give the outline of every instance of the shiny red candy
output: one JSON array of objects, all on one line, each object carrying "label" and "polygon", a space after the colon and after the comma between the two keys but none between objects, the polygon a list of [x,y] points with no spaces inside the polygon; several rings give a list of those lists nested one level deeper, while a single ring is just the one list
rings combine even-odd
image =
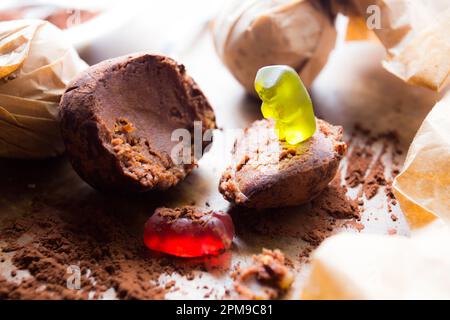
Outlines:
[{"label": "shiny red candy", "polygon": [[234,226],[231,217],[226,213],[218,211],[203,211],[194,207],[184,207],[174,209],[162,208],[157,209],[152,217],[146,222],[144,234],[144,243],[149,249],[180,257],[190,258],[211,255],[217,255],[223,252],[230,247],[234,236]]}]

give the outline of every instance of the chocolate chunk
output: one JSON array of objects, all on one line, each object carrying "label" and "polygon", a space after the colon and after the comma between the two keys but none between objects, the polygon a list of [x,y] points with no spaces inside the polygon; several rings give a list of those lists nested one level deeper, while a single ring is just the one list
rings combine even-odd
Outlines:
[{"label": "chocolate chunk", "polygon": [[342,140],[343,131],[341,127],[333,126],[322,120],[317,119],[318,130],[311,139],[294,146],[279,141],[274,131],[273,122],[266,120],[256,121],[250,128],[246,129],[244,136],[236,142],[233,152],[233,164],[223,173],[219,187],[220,191],[227,200],[237,205],[253,208],[270,208],[299,205],[307,202],[318,196],[327,186],[336,174],[340,161],[346,151],[346,145]]},{"label": "chocolate chunk", "polygon": [[253,264],[243,270],[239,270],[235,281],[234,282],[234,287],[241,297],[245,299],[260,300],[276,299],[281,297],[285,292],[289,290],[294,280],[292,272],[286,265],[284,254],[279,250],[273,250],[263,249],[262,253],[253,256]]},{"label": "chocolate chunk", "polygon": [[167,57],[145,54],[137,54],[105,61],[91,67],[80,75],[70,84],[63,97],[60,105],[61,131],[66,147],[67,153],[74,168],[84,180],[97,189],[142,192],[152,190],[165,190],[178,184],[195,166],[195,160],[180,164],[174,162],[171,156],[172,150],[180,142],[171,140],[172,132],[177,129],[185,129],[191,132],[191,146],[194,140],[194,121],[201,121],[203,134],[208,129],[215,128],[215,115],[209,103],[195,82],[185,72],[184,66]]}]

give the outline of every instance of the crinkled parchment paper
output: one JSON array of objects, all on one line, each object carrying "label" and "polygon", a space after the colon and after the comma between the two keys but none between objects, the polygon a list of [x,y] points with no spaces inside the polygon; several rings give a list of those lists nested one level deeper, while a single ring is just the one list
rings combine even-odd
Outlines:
[{"label": "crinkled parchment paper", "polygon": [[[392,73],[408,83],[427,87],[436,90],[443,88],[447,81],[450,71],[450,8],[448,0],[416,0],[412,1],[406,0],[351,0],[338,2],[338,10],[343,8],[344,13],[354,18],[356,22],[350,22],[352,34],[371,36],[363,30],[368,27],[372,29],[388,51],[388,58],[383,62],[383,66]],[[366,18],[366,25],[357,22],[360,18],[356,16],[355,12]],[[345,3],[349,6],[345,9]]]},{"label": "crinkled parchment paper", "polygon": [[62,32],[50,23],[39,20],[18,20],[0,23],[0,157],[27,158],[43,158],[61,154],[64,148],[60,137],[57,116],[57,111],[60,98],[70,80],[79,72],[87,67],[70,44],[65,40]]},{"label": "crinkled parchment paper", "polygon": [[408,153],[403,172],[396,179],[394,185],[395,194],[411,227],[415,228],[423,226],[436,218],[440,218],[450,225],[450,103],[450,91],[433,109],[424,121],[415,138]]}]

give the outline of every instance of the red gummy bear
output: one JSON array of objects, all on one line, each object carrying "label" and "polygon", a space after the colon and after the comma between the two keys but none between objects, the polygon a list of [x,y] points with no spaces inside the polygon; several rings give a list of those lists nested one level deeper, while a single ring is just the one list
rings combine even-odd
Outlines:
[{"label": "red gummy bear", "polygon": [[158,208],[153,215],[146,223],[144,234],[144,243],[149,249],[180,257],[190,258],[211,255],[217,255],[223,252],[230,247],[234,236],[234,226],[231,217],[226,213],[218,211],[203,211],[199,208],[186,206],[186,207],[172,209],[166,208]]}]

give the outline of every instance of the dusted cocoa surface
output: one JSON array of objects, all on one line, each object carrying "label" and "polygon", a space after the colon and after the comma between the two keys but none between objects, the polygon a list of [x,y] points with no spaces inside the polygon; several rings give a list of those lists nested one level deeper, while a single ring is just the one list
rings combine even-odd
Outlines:
[{"label": "dusted cocoa surface", "polygon": [[[0,185],[0,191],[7,201],[0,202],[0,258],[0,282],[4,289],[0,291],[0,299],[46,298],[55,299],[110,299],[156,299],[188,296],[202,298],[233,298],[242,297],[240,291],[235,288],[233,275],[251,266],[251,257],[263,247],[278,248],[284,252],[291,271],[295,273],[308,258],[310,252],[326,238],[342,229],[349,228],[358,223],[360,216],[358,204],[346,195],[348,190],[341,185],[340,174],[314,201],[303,206],[263,211],[239,208],[228,208],[226,202],[216,190],[218,176],[213,180],[206,174],[189,176],[186,181],[171,192],[129,195],[113,197],[96,192],[83,182],[71,168],[65,158],[37,163],[2,161],[0,172],[5,179]],[[193,203],[207,211],[219,208],[230,212],[235,223],[236,237],[230,249],[220,256],[201,259],[178,259],[154,253],[145,248],[143,241],[144,223],[157,207],[166,206],[174,207],[180,203]],[[74,265],[81,267],[81,290],[67,289],[66,282],[69,277],[67,268]],[[209,186],[210,192],[201,191],[206,182]],[[206,168],[220,174],[220,167]],[[50,169],[54,174],[50,177],[46,174]]]},{"label": "dusted cocoa surface", "polygon": [[[110,197],[94,191],[77,176],[66,159],[62,158],[47,161],[35,162],[1,160],[0,173],[7,181],[0,183],[0,191],[6,198],[17,203],[12,206],[0,200],[0,299],[163,299],[166,293],[175,289],[174,283],[161,277],[175,274],[183,279],[192,279],[193,271],[219,268],[209,258],[186,260],[174,258],[152,252],[145,247],[143,240],[144,223],[157,207],[169,202],[168,198],[162,194],[154,195],[124,195],[120,197]],[[67,281],[71,275],[66,269],[72,266],[80,267],[81,274],[81,290],[68,289]],[[51,169],[55,175],[50,179],[44,172]],[[13,265],[16,271],[6,270]],[[27,201],[17,201],[25,196]]]},{"label": "dusted cocoa surface", "polygon": [[141,192],[155,189],[164,190],[177,185],[194,168],[197,158],[186,164],[175,164],[171,158],[172,149],[179,143],[171,139],[173,131],[177,129],[185,129],[193,133],[195,121],[201,121],[202,133],[209,129],[215,128],[215,118],[214,113],[206,98],[193,80],[186,73],[184,67],[168,57],[144,54],[135,54],[105,61],[89,68],[72,81],[62,99],[60,106],[61,130],[69,158],[74,168],[84,180],[97,189]]},{"label": "dusted cocoa surface", "polygon": [[296,146],[291,146],[279,141],[275,134],[273,122],[268,120],[263,120],[253,123],[236,142],[233,149],[233,158],[231,166],[223,173],[219,186],[220,191],[228,201],[238,205],[253,208],[272,208],[299,205],[306,203],[317,197],[334,177],[338,169],[339,164],[346,151],[347,146],[343,141],[343,131],[341,127],[333,126],[322,120],[317,119],[317,132],[308,140]]},{"label": "dusted cocoa surface", "polygon": [[[66,294],[50,293],[66,287],[66,266],[79,263],[83,270],[97,254],[92,247],[105,248],[105,256],[94,263],[94,269],[100,277],[111,262],[117,268],[111,280],[119,284],[121,295],[111,289],[105,296],[109,298],[146,298],[185,299],[189,298],[218,299],[238,297],[231,276],[237,269],[244,270],[252,265],[252,256],[261,253],[262,248],[279,249],[284,253],[286,263],[296,277],[292,286],[283,298],[297,300],[308,271],[309,255],[325,238],[340,232],[353,232],[408,235],[409,231],[400,208],[392,197],[389,184],[401,165],[409,144],[426,113],[435,103],[436,99],[422,89],[403,84],[384,70],[380,64],[385,51],[374,44],[350,44],[334,52],[329,64],[313,87],[312,95],[317,114],[331,123],[343,125],[346,133],[345,141],[349,144],[348,154],[343,158],[338,173],[328,188],[312,202],[301,206],[259,211],[245,208],[235,208],[231,211],[236,228],[236,238],[230,250],[217,258],[189,261],[153,255],[143,248],[142,237],[144,223],[155,209],[162,206],[173,207],[195,204],[213,210],[229,210],[227,202],[216,189],[220,176],[229,163],[228,156],[234,137],[225,150],[219,138],[214,140],[213,148],[199,162],[199,167],[181,183],[166,192],[107,197],[96,192],[79,178],[65,158],[34,162],[0,160],[0,248],[7,246],[17,251],[0,252],[0,288],[7,288],[7,297],[25,298],[42,297],[47,291],[41,291],[43,285],[60,288],[48,292],[55,298],[63,298]],[[220,64],[211,46],[209,34],[197,41],[191,55],[183,60],[191,70],[195,70],[195,77],[214,105],[220,127],[224,128],[219,134],[238,127],[243,128],[260,118],[259,102],[244,97],[239,86]],[[350,188],[345,179],[353,150],[366,146],[371,149],[373,156],[363,179],[367,180],[384,145],[386,150],[379,159],[384,167],[386,186],[380,185],[375,195],[368,200],[362,191],[363,184]],[[47,235],[38,229],[22,230],[6,237],[2,231],[25,219],[34,225],[50,217],[57,224],[48,235],[58,239],[70,239],[67,249],[77,254],[62,255],[57,265],[53,263],[57,253],[44,247]],[[14,265],[11,260],[22,259],[24,250],[20,246],[30,247],[42,256],[41,262],[30,265],[33,274]],[[396,142],[378,135],[392,130],[393,123],[402,143],[396,147]],[[121,234],[99,243],[100,229],[109,234],[115,227],[120,226]],[[41,278],[38,268],[50,261],[46,270],[51,270],[55,276]],[[354,130],[356,121],[369,130]],[[87,240],[78,244],[71,240],[83,237]],[[97,52],[106,53],[102,43]],[[101,296],[105,288],[101,288],[95,297]],[[82,260],[71,259],[77,256],[85,256]],[[70,290],[70,295],[81,294]],[[83,278],[82,289],[87,281]]]}]

